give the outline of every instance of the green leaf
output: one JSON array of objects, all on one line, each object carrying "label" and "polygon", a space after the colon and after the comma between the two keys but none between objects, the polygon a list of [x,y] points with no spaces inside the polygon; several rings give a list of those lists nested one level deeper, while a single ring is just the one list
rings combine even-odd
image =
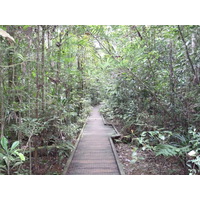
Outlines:
[{"label": "green leaf", "polygon": [[5,170],[6,172],[7,169],[5,165],[0,165],[0,170]]},{"label": "green leaf", "polygon": [[165,140],[166,139],[164,135],[160,134],[158,136],[161,140]]},{"label": "green leaf", "polygon": [[30,27],[32,26],[30,25],[24,25],[23,28],[25,30],[29,28]]},{"label": "green leaf", "polygon": [[3,136],[1,139],[1,145],[5,151],[8,151],[8,140]]},{"label": "green leaf", "polygon": [[24,61],[24,57],[20,54],[18,53],[17,52],[16,57],[22,60],[23,61]]},{"label": "green leaf", "polygon": [[5,27],[1,25],[0,24],[0,29],[4,30],[5,31],[6,31],[6,27]]},{"label": "green leaf", "polygon": [[12,145],[11,147],[11,151],[15,149],[19,144],[19,141],[15,141]]},{"label": "green leaf", "polygon": [[16,162],[12,167],[13,168],[22,164],[21,160],[20,162]]},{"label": "green leaf", "polygon": [[25,157],[22,153],[18,153],[16,150],[15,152],[19,157],[22,161],[25,161]]},{"label": "green leaf", "polygon": [[3,158],[7,166],[9,165],[10,161],[10,159],[6,156],[3,157]]},{"label": "green leaf", "polygon": [[0,154],[0,161],[3,160],[4,155],[1,153]]},{"label": "green leaf", "polygon": [[36,75],[36,74],[33,70],[32,72],[32,75],[35,79]]}]

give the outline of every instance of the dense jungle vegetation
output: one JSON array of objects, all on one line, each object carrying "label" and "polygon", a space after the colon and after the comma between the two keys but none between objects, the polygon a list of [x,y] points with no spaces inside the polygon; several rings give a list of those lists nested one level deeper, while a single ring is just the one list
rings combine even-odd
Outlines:
[{"label": "dense jungle vegetation", "polygon": [[[106,119],[119,126],[122,134],[120,142],[131,144],[140,149],[154,152],[157,156],[161,155],[165,157],[177,157],[190,174],[199,174],[200,170],[200,41],[200,26],[186,25],[188,26],[170,25],[149,26],[141,25],[56,25],[16,25],[10,26],[0,25],[0,124],[1,128],[0,161],[0,174],[53,174],[59,173],[69,156],[75,141],[92,107],[98,104],[102,104],[101,111]],[[56,166],[53,173],[50,168],[53,162]],[[133,151],[133,164],[136,155]],[[49,158],[41,160],[41,157]],[[44,167],[46,171],[41,171]]]}]

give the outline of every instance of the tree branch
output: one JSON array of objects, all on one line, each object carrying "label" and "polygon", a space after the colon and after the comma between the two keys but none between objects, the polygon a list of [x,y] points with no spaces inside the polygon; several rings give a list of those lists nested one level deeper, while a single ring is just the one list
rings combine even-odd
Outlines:
[{"label": "tree branch", "polygon": [[136,30],[137,33],[141,40],[143,40],[143,38],[136,26],[135,25],[131,27]]},{"label": "tree branch", "polygon": [[87,30],[94,39],[98,42],[100,46],[102,46],[105,51],[110,55],[118,62],[119,62],[111,52],[100,42],[98,38],[93,35],[89,30]]},{"label": "tree branch", "polygon": [[196,72],[194,66],[190,57],[189,54],[188,48],[185,41],[183,34],[179,25],[178,26],[179,33],[180,35],[182,40],[185,47],[186,55],[192,70],[193,73],[196,77]]}]

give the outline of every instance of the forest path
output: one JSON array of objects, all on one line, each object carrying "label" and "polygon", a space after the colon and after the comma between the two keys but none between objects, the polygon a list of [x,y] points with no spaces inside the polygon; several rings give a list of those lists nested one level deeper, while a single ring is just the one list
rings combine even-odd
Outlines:
[{"label": "forest path", "polygon": [[93,107],[93,109],[88,119],[81,138],[79,142],[71,162],[66,174],[73,175],[118,175],[120,174],[111,145],[109,139],[111,135],[115,132],[113,128],[108,126],[105,126],[99,112],[99,106]]}]

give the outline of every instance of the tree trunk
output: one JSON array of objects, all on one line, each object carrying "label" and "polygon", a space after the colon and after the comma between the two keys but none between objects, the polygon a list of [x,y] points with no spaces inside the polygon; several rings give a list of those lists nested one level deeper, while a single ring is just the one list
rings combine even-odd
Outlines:
[{"label": "tree trunk", "polygon": [[[58,58],[57,63],[57,69],[56,78],[58,82],[60,79],[60,75],[61,61],[61,49],[62,43],[61,32],[59,35],[59,42],[57,43],[58,51],[58,55],[57,60]],[[59,86],[57,82],[56,84],[56,91],[58,96],[60,92],[59,90]]]},{"label": "tree trunk", "polygon": [[[10,67],[8,70],[8,87],[11,89],[15,83],[14,82],[15,77],[14,79],[15,68],[14,67]],[[13,64],[13,57],[14,49],[15,48],[11,47],[8,49],[7,60],[8,66]],[[7,28],[7,32],[12,36],[14,37],[14,27],[12,26],[8,26]],[[15,101],[15,97],[13,94],[12,97],[9,98],[9,104],[13,104],[11,103]]]},{"label": "tree trunk", "polygon": [[45,33],[46,27],[44,26],[42,26],[42,56],[41,60],[42,64],[42,111],[46,110],[45,109],[45,76],[44,78],[45,74],[45,59],[44,61],[45,53]]},{"label": "tree trunk", "polygon": [[175,110],[175,84],[174,75],[173,60],[173,45],[172,41],[170,41],[169,46],[169,73],[170,71],[169,75],[170,89],[170,100],[172,107],[171,112],[172,110],[172,116],[174,120],[175,123],[176,121],[176,117],[174,112]]},{"label": "tree trunk", "polygon": [[[79,94],[81,99],[83,96],[83,65],[82,61],[83,57],[82,59],[81,54],[82,50],[83,52],[82,48],[78,48],[78,53],[77,64],[77,68],[80,73],[79,82],[79,90],[78,88],[79,92],[78,92]],[[82,101],[80,101],[79,106],[78,112],[78,116],[79,116],[81,111],[83,108]]]},{"label": "tree trunk", "polygon": [[40,27],[38,25],[37,28],[37,41],[36,45],[37,47],[37,51],[36,62],[37,60],[36,69],[36,91],[37,89],[36,96],[36,103],[35,114],[36,118],[38,118],[39,102],[38,97],[39,99],[39,89],[40,91],[39,82],[39,70],[40,66],[39,62],[40,62],[39,56],[40,48],[39,49],[40,45],[40,36],[39,31]]},{"label": "tree trunk", "polygon": [[4,101],[3,86],[3,72],[1,68],[0,69],[0,94],[1,100],[0,98],[1,108],[1,122],[0,120],[1,124],[1,137],[3,137],[4,133],[4,126],[5,122],[4,117]]},{"label": "tree trunk", "polygon": [[183,34],[179,25],[178,26],[179,33],[180,35],[185,48],[187,58],[190,65],[192,71],[195,76],[195,71],[192,61],[190,57],[188,48],[185,41]]}]

